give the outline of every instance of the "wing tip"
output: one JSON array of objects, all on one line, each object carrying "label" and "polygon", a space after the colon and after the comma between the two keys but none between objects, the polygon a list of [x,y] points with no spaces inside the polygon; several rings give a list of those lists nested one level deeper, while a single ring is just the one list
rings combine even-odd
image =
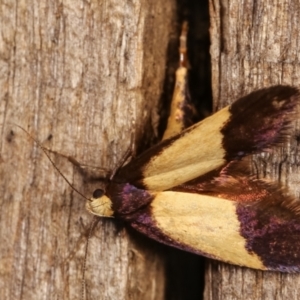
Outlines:
[{"label": "wing tip", "polygon": [[267,150],[271,147],[280,145],[285,142],[290,135],[292,126],[291,124],[299,115],[299,105],[300,93],[298,88],[291,86],[278,85],[255,91],[239,99],[231,105],[230,110],[231,116],[221,130],[223,137],[223,146],[226,152],[226,159],[229,160],[240,158],[247,155]]}]

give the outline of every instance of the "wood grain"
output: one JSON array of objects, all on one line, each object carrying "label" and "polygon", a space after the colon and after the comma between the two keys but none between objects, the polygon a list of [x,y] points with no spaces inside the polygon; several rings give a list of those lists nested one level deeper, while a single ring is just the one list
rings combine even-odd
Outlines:
[{"label": "wood grain", "polygon": [[[10,122],[14,122],[22,126],[47,147],[66,155],[71,155],[84,165],[102,167],[95,172],[102,176],[117,166],[127,149],[133,145],[148,142],[142,139],[146,130],[148,139],[155,130],[157,105],[161,94],[165,74],[166,54],[175,19],[175,1],[98,1],[76,2],[39,1],[15,2],[3,0],[0,5],[1,38],[0,47],[0,122],[1,126],[0,159],[0,192],[1,212],[0,279],[1,299],[80,299],[82,270],[87,234],[92,218],[85,210],[85,201],[71,189],[51,165],[46,157],[27,136]],[[86,270],[87,299],[164,299],[164,265],[162,255],[152,244],[146,246],[135,237],[130,238],[122,224],[118,227],[112,220],[104,220],[99,222],[90,241]],[[54,160],[57,166],[76,188],[89,198],[95,186],[87,185],[84,178],[72,164],[62,157],[55,155]]]}]

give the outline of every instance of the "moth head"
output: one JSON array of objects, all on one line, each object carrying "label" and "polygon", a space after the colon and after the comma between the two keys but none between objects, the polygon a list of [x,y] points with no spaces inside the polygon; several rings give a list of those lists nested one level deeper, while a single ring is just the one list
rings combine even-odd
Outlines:
[{"label": "moth head", "polygon": [[112,202],[105,194],[104,190],[100,189],[96,189],[93,194],[92,198],[87,201],[86,204],[86,209],[91,213],[98,216],[105,217],[113,217],[114,211],[113,213],[112,206]]}]

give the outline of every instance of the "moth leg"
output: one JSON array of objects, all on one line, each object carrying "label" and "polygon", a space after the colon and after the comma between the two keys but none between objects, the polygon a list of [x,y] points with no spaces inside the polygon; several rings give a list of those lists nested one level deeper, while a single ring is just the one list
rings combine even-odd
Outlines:
[{"label": "moth leg", "polygon": [[85,252],[83,265],[82,276],[82,282],[81,295],[81,299],[87,299],[86,295],[87,291],[86,279],[87,263],[88,252],[89,244],[90,241],[95,228],[99,222],[100,220],[101,219],[97,216],[94,216],[92,222],[89,227],[89,230],[87,239],[85,247]]},{"label": "moth leg", "polygon": [[179,67],[176,72],[176,77],[174,90],[171,105],[170,114],[168,120],[166,129],[163,136],[163,140],[171,137],[180,133],[184,129],[189,126],[188,122],[189,118],[188,114],[190,114],[193,110],[192,105],[190,104],[188,87],[187,80],[188,71],[187,52],[187,39],[188,25],[186,21],[183,24],[180,38],[179,57],[180,55],[179,63]]}]

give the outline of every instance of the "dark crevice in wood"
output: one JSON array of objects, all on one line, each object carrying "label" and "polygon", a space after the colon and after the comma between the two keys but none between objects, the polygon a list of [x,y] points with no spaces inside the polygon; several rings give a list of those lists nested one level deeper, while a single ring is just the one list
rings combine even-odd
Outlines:
[{"label": "dark crevice in wood", "polygon": [[[188,53],[190,65],[189,76],[189,88],[191,96],[191,100],[197,109],[199,121],[211,113],[212,109],[211,74],[211,64],[209,50],[210,45],[209,30],[209,20],[208,1],[204,0],[178,0],[178,17],[176,27],[177,36],[170,40],[168,55],[168,67],[166,73],[166,79],[162,98],[161,119],[159,130],[161,136],[166,124],[167,118],[174,85],[174,74],[178,64],[178,38],[180,34],[182,21],[187,18],[189,23],[188,46]],[[202,257],[175,249],[167,248],[166,272],[167,284],[165,298],[167,300],[198,300],[203,299],[205,259]]]}]

